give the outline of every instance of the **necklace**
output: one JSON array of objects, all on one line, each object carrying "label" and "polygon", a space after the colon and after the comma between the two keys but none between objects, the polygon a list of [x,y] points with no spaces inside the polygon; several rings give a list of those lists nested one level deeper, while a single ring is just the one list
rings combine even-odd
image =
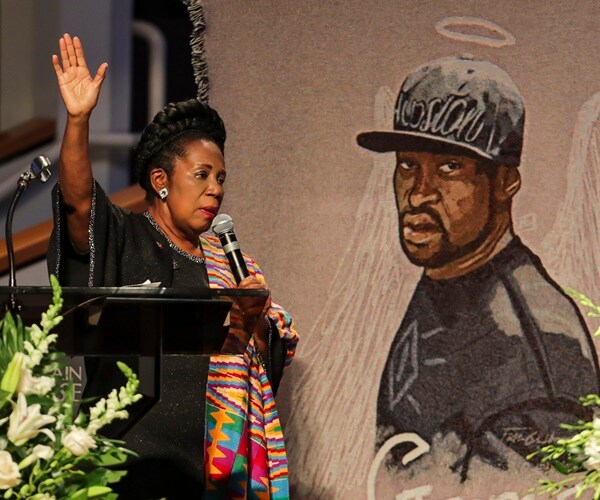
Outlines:
[{"label": "necklace", "polygon": [[[163,231],[152,216],[147,210],[143,214],[155,230],[161,234],[167,241],[170,248],[178,254],[197,264],[203,264],[205,261],[205,259],[191,254],[182,249],[173,242],[170,239]],[[200,243],[198,243],[198,248],[200,248]]]}]

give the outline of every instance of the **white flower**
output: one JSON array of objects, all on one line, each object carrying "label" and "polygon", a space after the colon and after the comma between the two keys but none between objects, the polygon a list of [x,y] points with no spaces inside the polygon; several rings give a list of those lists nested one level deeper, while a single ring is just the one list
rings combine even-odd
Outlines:
[{"label": "white flower", "polygon": [[41,329],[37,324],[33,324],[30,328],[29,333],[30,338],[34,345],[38,345],[42,339],[44,335],[43,331]]},{"label": "white flower", "polygon": [[593,447],[588,444],[585,448],[585,454],[589,457],[584,461],[584,465],[587,469],[600,470],[600,448],[596,443]]},{"label": "white flower", "polygon": [[37,460],[39,459],[48,460],[52,458],[54,454],[54,451],[51,447],[43,445],[36,445],[32,450],[31,454],[21,461],[18,465],[19,469],[23,469],[27,467]]},{"label": "white flower", "polygon": [[90,448],[95,448],[96,444],[94,440],[86,430],[75,426],[70,432],[63,436],[62,442],[64,447],[75,456],[80,456],[88,452]]},{"label": "white flower", "polygon": [[584,448],[584,452],[587,457],[583,465],[588,469],[600,470],[600,418],[594,418],[593,423],[593,430],[586,443]]},{"label": "white flower", "polygon": [[46,376],[34,377],[32,374],[31,370],[27,368],[23,368],[21,371],[21,376],[18,388],[18,392],[22,392],[26,395],[31,395],[33,394],[41,396],[45,395],[54,388],[55,382],[55,378]]},{"label": "white flower", "polygon": [[57,338],[57,334],[50,334],[43,338],[40,338],[41,334],[37,336],[34,332],[38,331],[33,327],[30,334],[31,336],[32,342],[26,341],[24,343],[24,347],[27,354],[25,364],[26,368],[33,368],[38,365],[39,365],[44,355],[48,353],[50,345],[55,342]]},{"label": "white flower", "polygon": [[[50,314],[50,309],[48,312],[42,313],[41,318],[40,324],[44,332],[49,332],[51,329],[62,321],[63,317],[59,315],[55,315],[58,310],[54,309],[54,314]],[[54,306],[50,306],[51,308]]]},{"label": "white flower", "polygon": [[116,419],[127,419],[129,415],[127,410],[121,409],[125,406],[134,403],[139,399],[136,395],[132,395],[127,392],[126,387],[121,387],[119,393],[115,388],[110,392],[107,398],[103,398],[97,402],[95,406],[90,409],[90,420],[86,430],[93,435],[102,427],[109,424]]},{"label": "white flower", "polygon": [[37,403],[27,407],[26,397],[23,393],[19,393],[16,406],[13,403],[13,410],[9,418],[9,428],[7,434],[8,439],[17,446],[21,446],[30,439],[35,437],[41,432],[45,433],[50,439],[54,440],[54,435],[47,429],[42,429],[43,426],[55,422],[55,417],[41,414],[40,411],[41,406]]},{"label": "white flower", "polygon": [[6,451],[0,451],[0,489],[7,489],[18,485],[21,481],[21,476],[17,464],[14,462],[10,453]]},{"label": "white flower", "polygon": [[37,445],[32,449],[32,454],[36,456],[38,458],[45,460],[49,460],[53,457],[54,453],[54,451],[50,446],[42,445]]}]

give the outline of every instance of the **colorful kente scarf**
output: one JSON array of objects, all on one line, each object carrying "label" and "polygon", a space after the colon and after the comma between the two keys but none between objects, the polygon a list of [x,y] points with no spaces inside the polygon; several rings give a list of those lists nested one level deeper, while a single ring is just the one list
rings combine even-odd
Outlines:
[{"label": "colorful kente scarf", "polygon": [[[259,360],[253,338],[242,356],[219,355],[211,356],[206,394],[205,468],[206,480],[205,499],[289,499],[288,471],[284,440],[272,390],[265,368]],[[211,288],[228,288],[236,286],[225,255],[217,238],[203,234],[202,243]],[[276,326],[287,350],[286,365],[291,362],[298,338],[289,314],[274,302],[267,314]],[[252,259],[245,255],[247,267],[251,274],[263,279],[262,271]]]}]

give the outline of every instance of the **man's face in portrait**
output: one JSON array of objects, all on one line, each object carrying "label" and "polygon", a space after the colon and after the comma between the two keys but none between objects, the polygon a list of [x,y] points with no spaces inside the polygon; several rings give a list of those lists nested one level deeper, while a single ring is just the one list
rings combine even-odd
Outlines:
[{"label": "man's face in portrait", "polygon": [[494,174],[493,167],[473,158],[461,155],[415,151],[398,151],[394,178],[395,197],[399,215],[400,239],[403,250],[413,264],[427,268],[437,268],[468,254],[481,245],[492,229],[491,223],[494,210],[493,190]]}]

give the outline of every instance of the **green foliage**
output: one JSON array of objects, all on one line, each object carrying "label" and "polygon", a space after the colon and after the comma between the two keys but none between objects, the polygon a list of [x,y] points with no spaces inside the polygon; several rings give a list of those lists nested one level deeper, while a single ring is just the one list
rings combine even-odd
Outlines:
[{"label": "green foliage", "polygon": [[22,323],[18,316],[16,322],[11,313],[7,312],[0,322],[1,333],[0,344],[0,372],[4,373],[6,370],[15,353],[22,352],[24,348],[23,345],[24,339]]}]

